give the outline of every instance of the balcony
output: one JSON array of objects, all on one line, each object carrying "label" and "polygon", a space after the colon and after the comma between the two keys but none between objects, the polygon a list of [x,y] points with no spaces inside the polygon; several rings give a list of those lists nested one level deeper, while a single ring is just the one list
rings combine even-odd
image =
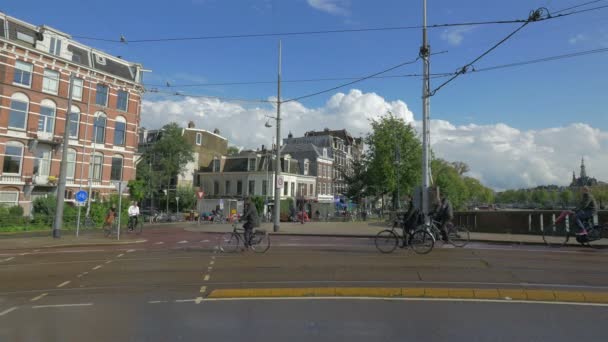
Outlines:
[{"label": "balcony", "polygon": [[24,181],[21,175],[0,175],[0,183],[2,184],[6,184],[23,185]]},{"label": "balcony", "polygon": [[52,133],[40,131],[38,131],[33,133],[29,133],[31,139],[36,141],[38,143],[49,144],[47,145],[57,146],[61,144],[63,139],[59,137],[55,137]]},{"label": "balcony", "polygon": [[57,181],[58,181],[57,177],[53,176],[43,175],[35,175],[33,178],[33,184],[37,186],[42,186],[53,187],[57,185]]}]

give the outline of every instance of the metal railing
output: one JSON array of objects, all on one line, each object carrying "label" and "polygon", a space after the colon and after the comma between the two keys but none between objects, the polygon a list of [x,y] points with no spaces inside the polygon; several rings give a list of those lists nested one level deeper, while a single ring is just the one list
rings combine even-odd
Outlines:
[{"label": "metal railing", "polygon": [[24,181],[20,175],[0,175],[0,182],[3,183],[9,183],[13,184],[18,183],[23,183]]}]

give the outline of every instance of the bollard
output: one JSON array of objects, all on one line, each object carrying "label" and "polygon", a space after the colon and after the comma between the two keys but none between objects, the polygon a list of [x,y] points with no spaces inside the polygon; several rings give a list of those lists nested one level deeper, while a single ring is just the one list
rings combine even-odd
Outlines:
[{"label": "bollard", "polygon": [[554,232],[556,229],[556,219],[555,214],[552,214],[551,223],[552,221],[552,225]]},{"label": "bollard", "polygon": [[539,215],[540,223],[540,231],[543,232],[544,230],[543,214],[542,213]]},{"label": "bollard", "polygon": [[532,230],[532,215],[530,214],[528,214],[528,222],[529,232],[533,231]]},{"label": "bollard", "polygon": [[593,216],[593,225],[596,226],[600,223],[597,222],[599,222],[598,215],[596,214],[594,215]]}]

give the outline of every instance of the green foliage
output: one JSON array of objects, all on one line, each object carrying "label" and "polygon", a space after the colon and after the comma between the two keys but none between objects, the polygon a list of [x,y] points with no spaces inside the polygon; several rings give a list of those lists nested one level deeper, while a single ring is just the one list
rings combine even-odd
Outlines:
[{"label": "green foliage", "polygon": [[144,199],[147,191],[147,184],[145,180],[141,179],[135,179],[137,180],[132,180],[128,182],[129,191],[131,199],[138,201],[138,202]]},{"label": "green foliage", "polygon": [[196,204],[196,194],[194,188],[185,186],[181,187],[181,186],[177,188],[177,195],[180,199],[179,201],[180,211],[186,211],[190,210],[194,208]]},{"label": "green foliage", "polygon": [[240,151],[238,147],[234,146],[229,146],[227,150],[227,154],[230,156],[237,155],[239,152]]},{"label": "green foliage", "polygon": [[259,215],[261,215],[263,212],[264,208],[264,204],[265,198],[262,196],[254,196],[250,198],[254,204]]},{"label": "green foliage", "polygon": [[574,195],[571,190],[567,189],[558,194],[560,195],[559,196],[562,206],[569,206],[571,205],[574,198]]},{"label": "green foliage", "polygon": [[23,217],[24,211],[22,207],[18,205],[7,208],[9,209],[8,210],[8,213],[7,211],[8,216],[13,217],[18,217],[16,218]]}]

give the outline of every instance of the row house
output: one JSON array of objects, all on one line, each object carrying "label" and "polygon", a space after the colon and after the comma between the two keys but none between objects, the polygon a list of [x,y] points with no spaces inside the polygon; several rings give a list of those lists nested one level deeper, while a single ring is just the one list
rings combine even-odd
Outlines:
[{"label": "row house", "polygon": [[[134,179],[137,154],[138,129],[140,118],[141,99],[144,89],[142,85],[142,66],[105,53],[74,41],[70,35],[47,26],[36,26],[0,13],[0,205],[10,206],[21,204],[27,213],[34,198],[56,192],[62,155],[61,151],[64,143],[69,144],[67,178],[66,199],[70,201],[79,189],[90,190],[94,199],[114,191],[113,181]],[[70,74],[74,77],[71,89],[73,104],[68,109],[68,100],[70,89]],[[69,131],[69,141],[63,141],[66,124]]]}]

